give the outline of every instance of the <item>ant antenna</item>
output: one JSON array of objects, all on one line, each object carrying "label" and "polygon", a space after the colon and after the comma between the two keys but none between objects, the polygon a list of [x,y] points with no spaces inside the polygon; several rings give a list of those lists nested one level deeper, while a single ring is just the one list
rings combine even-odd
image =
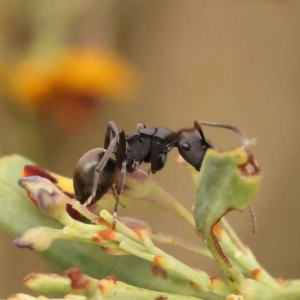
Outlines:
[{"label": "ant antenna", "polygon": [[194,124],[195,127],[199,133],[203,141],[205,141],[205,137],[201,127],[198,121],[195,121]]},{"label": "ant antenna", "polygon": [[253,207],[250,205],[248,208],[252,224],[252,234],[254,235],[257,229],[257,221],[255,212]]},{"label": "ant antenna", "polygon": [[[195,121],[195,126],[198,130],[200,132],[196,124],[199,125],[201,124],[202,125],[214,127],[218,127],[228,129],[233,131],[238,134],[241,138],[243,144],[246,149],[252,144],[255,144],[255,139],[253,139],[249,140],[244,133],[244,132],[237,128],[231,125],[218,123],[213,122],[199,121]],[[203,133],[201,129],[202,135],[201,135],[202,137]]]}]

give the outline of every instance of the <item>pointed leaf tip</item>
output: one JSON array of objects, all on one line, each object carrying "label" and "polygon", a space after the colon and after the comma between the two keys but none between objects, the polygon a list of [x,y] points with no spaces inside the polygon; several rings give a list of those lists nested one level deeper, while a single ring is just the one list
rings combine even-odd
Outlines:
[{"label": "pointed leaf tip", "polygon": [[30,197],[35,201],[37,202],[38,194],[41,189],[44,189],[50,192],[55,191],[62,193],[55,185],[53,185],[51,181],[45,178],[38,176],[28,176],[30,177],[25,177],[21,178],[18,180],[18,184],[28,192]]}]

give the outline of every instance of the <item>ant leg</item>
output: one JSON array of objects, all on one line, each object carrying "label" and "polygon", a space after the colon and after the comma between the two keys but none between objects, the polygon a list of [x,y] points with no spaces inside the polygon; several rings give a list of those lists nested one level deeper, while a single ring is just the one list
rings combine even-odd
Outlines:
[{"label": "ant leg", "polygon": [[114,121],[110,121],[109,123],[108,121],[106,133],[105,135],[104,148],[105,149],[107,149],[109,147],[110,143],[110,133],[112,132],[114,138],[118,133],[118,129]]},{"label": "ant leg", "polygon": [[252,234],[254,235],[257,229],[257,221],[255,213],[254,208],[250,205],[248,208],[252,224]]},{"label": "ant leg", "polygon": [[[116,201],[117,198],[117,195],[116,184],[114,184],[111,188],[111,190]],[[122,203],[122,202],[119,201],[119,203],[123,208],[127,207],[123,204]]]},{"label": "ant leg", "polygon": [[118,181],[116,187],[117,196],[116,194],[116,201],[113,216],[114,220],[113,225],[113,229],[115,228],[117,216],[117,212],[119,203],[119,198],[123,190],[126,177],[126,161],[124,161],[122,165],[122,167],[119,176]]},{"label": "ant leg", "polygon": [[95,169],[95,175],[92,190],[91,194],[87,201],[84,204],[84,206],[88,206],[94,199],[96,195],[97,187],[99,181],[100,173],[103,170],[107,163],[117,144],[118,138],[118,133],[113,139],[108,147],[105,152],[101,160]]},{"label": "ant leg", "polygon": [[146,172],[150,177],[151,173],[151,167],[152,166],[148,167]]},{"label": "ant leg", "polygon": [[123,130],[120,130],[118,134],[119,138],[118,145],[115,153],[116,159],[116,163],[118,168],[121,170],[123,163],[126,159],[126,139],[125,134]]}]

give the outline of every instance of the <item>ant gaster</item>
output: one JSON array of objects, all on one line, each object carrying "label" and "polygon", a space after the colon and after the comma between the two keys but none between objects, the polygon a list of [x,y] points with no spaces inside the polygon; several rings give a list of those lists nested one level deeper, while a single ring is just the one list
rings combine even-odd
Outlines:
[{"label": "ant gaster", "polygon": [[[114,122],[110,121],[107,126],[107,130],[105,135],[104,148],[97,148],[89,151],[81,157],[76,166],[73,181],[74,188],[77,199],[84,205],[89,206],[97,201],[111,188],[116,198],[115,215],[119,201],[119,197],[122,192],[126,176],[126,172],[133,173],[144,162],[151,164],[150,170],[153,174],[162,169],[166,162],[168,152],[177,147],[180,154],[186,161],[199,171],[206,152],[208,148],[212,148],[211,142],[206,139],[198,122],[194,121],[194,128],[185,129],[175,132],[169,129],[161,127],[155,128],[147,128],[142,124],[137,124],[137,131],[126,137],[123,130],[119,130]],[[110,158],[113,153],[115,155],[115,159]],[[111,133],[113,138],[111,139]]]}]

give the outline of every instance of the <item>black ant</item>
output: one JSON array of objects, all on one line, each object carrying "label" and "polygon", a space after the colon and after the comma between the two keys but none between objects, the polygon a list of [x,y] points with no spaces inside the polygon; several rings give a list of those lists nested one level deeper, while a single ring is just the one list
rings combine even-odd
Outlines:
[{"label": "black ant", "polygon": [[[185,129],[175,132],[169,129],[161,127],[155,128],[147,128],[142,124],[137,124],[137,131],[127,137],[122,129],[119,131],[114,121],[110,121],[107,126],[107,130],[105,135],[104,148],[96,148],[89,151],[81,157],[76,166],[74,173],[73,183],[76,196],[78,201],[86,206],[91,205],[99,200],[110,189],[112,189],[116,199],[114,218],[116,215],[120,196],[122,192],[127,172],[131,173],[137,170],[143,162],[151,163],[150,172],[153,174],[162,169],[165,165],[168,152],[177,147],[181,156],[199,172],[207,149],[213,147],[210,141],[205,137],[200,124],[205,125],[230,129],[241,135],[244,140],[245,145],[247,141],[243,133],[233,126],[215,123],[203,122],[194,121],[194,128]],[[115,159],[110,158],[113,153],[115,155]]]}]

